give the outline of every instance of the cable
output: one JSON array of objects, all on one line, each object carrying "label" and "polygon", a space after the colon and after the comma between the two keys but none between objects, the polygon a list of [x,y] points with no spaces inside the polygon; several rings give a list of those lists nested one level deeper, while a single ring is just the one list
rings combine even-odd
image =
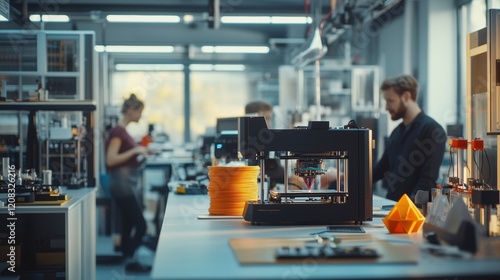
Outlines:
[{"label": "cable", "polygon": [[[452,147],[451,146],[449,150],[450,162],[450,168],[452,171],[452,176],[455,176],[454,164],[453,159]],[[449,176],[449,171],[448,174]]]},{"label": "cable", "polygon": [[[483,168],[484,166],[482,158],[481,159],[480,174],[480,176],[481,174],[480,179],[484,180],[483,175]],[[483,149],[483,153],[485,152]]]},{"label": "cable", "polygon": [[479,175],[479,179],[483,179],[482,176],[482,164],[480,167],[479,165],[474,154],[474,151],[473,153],[473,160],[474,164],[476,167],[477,168],[478,168],[480,173]]},{"label": "cable", "polygon": [[485,153],[488,166],[488,179],[487,181],[489,182],[491,174],[491,167],[489,159],[488,154],[485,149],[484,151],[483,149],[484,154]]},{"label": "cable", "polygon": [[[466,157],[463,157],[462,162],[465,166],[467,168],[468,174],[469,176],[467,178],[471,176],[472,176],[471,170],[470,169],[468,165],[467,166],[467,162],[465,158]],[[464,177],[463,180],[465,185],[465,181],[466,181]]]},{"label": "cable", "polygon": [[485,185],[487,188],[488,189],[493,189],[489,184],[485,183],[482,184],[484,188]]},{"label": "cable", "polygon": [[329,13],[322,19],[319,26],[320,34],[322,35],[324,25],[330,16],[331,16],[333,9],[330,9]]},{"label": "cable", "polygon": [[[450,158],[450,162],[447,173],[447,176],[450,177],[450,170],[451,170],[453,165],[452,160],[451,152],[451,148],[450,146],[449,154]],[[441,184],[443,187],[446,183],[446,181],[445,181]],[[446,178],[443,178],[443,180],[446,180]]]}]

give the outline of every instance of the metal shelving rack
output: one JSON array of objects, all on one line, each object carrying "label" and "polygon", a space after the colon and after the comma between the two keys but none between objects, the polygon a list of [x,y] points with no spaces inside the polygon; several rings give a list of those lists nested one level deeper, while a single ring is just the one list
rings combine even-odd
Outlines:
[{"label": "metal shelving rack", "polygon": [[[79,180],[84,179],[84,185],[91,186],[95,186],[96,174],[95,153],[94,145],[95,141],[94,128],[95,121],[94,116],[97,107],[94,101],[82,100],[84,101],[55,101],[33,102],[0,102],[0,112],[6,112],[10,111],[22,114],[28,113],[29,119],[34,115],[38,114],[47,115],[46,112],[81,112],[84,121],[81,125],[85,129],[86,133],[83,138],[76,138],[65,140],[67,142],[72,141],[77,146],[72,153],[65,153],[64,157],[74,157],[75,161],[74,169],[66,167],[59,170],[62,172],[66,170],[71,173],[76,173]],[[37,161],[38,171],[46,169],[50,169],[49,162],[50,155],[48,146],[51,140],[46,136],[40,146],[38,152],[40,157]],[[20,132],[20,147],[19,152],[21,159],[24,153],[28,153],[28,148],[34,145],[34,138],[23,135],[25,134]],[[62,178],[63,174],[58,174],[55,172],[52,176],[60,175],[61,181],[66,183]],[[26,166],[25,165],[15,166],[22,169]],[[58,153],[60,159],[63,156]],[[25,131],[21,127],[21,131]],[[38,138],[36,142],[41,139]],[[25,151],[23,147],[27,148]]]},{"label": "metal shelving rack", "polygon": [[[95,81],[97,77],[95,72],[97,58],[94,53],[95,35],[93,31],[54,31],[32,30],[1,30],[0,35],[0,96],[4,101],[0,102],[0,120],[9,118],[13,116],[17,117],[17,127],[17,136],[19,140],[19,149],[9,155],[19,160],[16,168],[24,170],[31,167],[26,165],[35,166],[39,175],[43,169],[49,169],[48,134],[51,116],[63,112],[70,114],[77,114],[81,117],[77,123],[87,132],[84,139],[75,138],[77,146],[84,147],[87,152],[81,157],[81,148],[76,149],[67,156],[76,157],[75,169],[70,172],[87,173],[80,176],[86,179],[86,185],[95,186],[95,178],[97,162],[94,152],[96,143],[94,114],[97,109],[96,104],[92,101],[97,88]],[[37,124],[35,134],[42,136],[34,140],[30,126],[33,123]],[[38,147],[34,147],[38,140],[40,140]]]}]

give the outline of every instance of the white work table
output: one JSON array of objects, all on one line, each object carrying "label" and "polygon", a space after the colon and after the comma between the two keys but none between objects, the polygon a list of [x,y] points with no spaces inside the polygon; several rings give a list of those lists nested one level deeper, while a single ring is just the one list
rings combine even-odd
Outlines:
[{"label": "white work table", "polygon": [[[228,242],[233,238],[273,238],[308,237],[312,233],[324,231],[326,226],[284,226],[252,225],[242,219],[198,219],[198,215],[208,213],[209,195],[178,195],[173,193],[169,197],[151,275],[152,279],[322,279],[378,279],[401,278],[470,277],[477,277],[477,279],[500,279],[500,259],[456,259],[449,257],[439,257],[422,250],[417,263],[406,264],[354,263],[328,263],[312,264],[307,262],[288,264],[265,264],[241,265]],[[374,218],[374,221],[364,222],[363,227],[367,233],[383,239],[423,243],[422,232],[410,234],[389,234],[386,228],[382,226],[381,218]],[[394,202],[374,196],[374,207],[394,203]]]}]

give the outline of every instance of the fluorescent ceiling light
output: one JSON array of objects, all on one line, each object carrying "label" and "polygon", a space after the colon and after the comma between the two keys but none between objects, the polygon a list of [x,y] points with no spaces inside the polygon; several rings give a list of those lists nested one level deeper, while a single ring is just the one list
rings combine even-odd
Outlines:
[{"label": "fluorescent ceiling light", "polygon": [[174,52],[174,47],[172,46],[129,46],[113,45],[111,46],[106,46],[105,49],[106,52],[134,52],[153,53],[170,53]]},{"label": "fluorescent ceiling light", "polygon": [[248,24],[301,24],[312,23],[312,17],[297,16],[221,16],[221,23]]},{"label": "fluorescent ceiling light", "polygon": [[190,23],[194,22],[194,15],[190,14],[187,14],[183,16],[183,22],[186,23]]},{"label": "fluorescent ceiling light", "polygon": [[105,46],[101,45],[95,45],[94,48],[95,51],[98,52],[104,52],[105,50]]},{"label": "fluorescent ceiling light", "polygon": [[171,15],[109,15],[107,16],[106,17],[107,21],[112,22],[132,22],[153,23],[176,23],[180,22],[180,18],[179,16]]},{"label": "fluorescent ceiling light", "polygon": [[34,15],[30,15],[29,18],[31,22],[37,22],[41,21],[41,15],[37,14],[32,14]]},{"label": "fluorescent ceiling light", "polygon": [[184,65],[180,64],[116,64],[115,66],[115,70],[122,71],[181,71],[184,69]]},{"label": "fluorescent ceiling light", "polygon": [[310,17],[292,17],[278,16],[275,16],[271,17],[271,23],[274,24],[307,24],[312,23],[312,18]]},{"label": "fluorescent ceiling light", "polygon": [[193,71],[212,71],[213,69],[213,65],[211,64],[190,64],[189,67],[190,70]]},{"label": "fluorescent ceiling light", "polygon": [[271,23],[271,17],[269,16],[222,16],[221,18],[221,22],[224,23],[241,23],[260,24],[267,24]]},{"label": "fluorescent ceiling light", "polygon": [[204,53],[268,53],[269,51],[269,47],[265,46],[202,46],[200,50]]},{"label": "fluorescent ceiling light", "polygon": [[214,66],[214,70],[217,71],[244,71],[245,69],[245,65],[237,64],[215,64]]},{"label": "fluorescent ceiling light", "polygon": [[33,14],[28,18],[33,22],[41,22],[39,21],[48,22],[69,22],[69,17],[66,15],[45,15]]},{"label": "fluorescent ceiling light", "polygon": [[129,46],[121,45],[101,46],[98,45],[94,47],[94,50],[98,52],[103,52],[103,51],[107,52],[134,53],[173,53],[174,51],[174,47],[172,46]]},{"label": "fluorescent ceiling light", "polygon": [[241,64],[191,64],[190,63],[189,68],[192,71],[243,71],[245,70],[245,66]]},{"label": "fluorescent ceiling light", "polygon": [[0,21],[8,21],[8,20],[5,16],[1,15],[0,16]]}]

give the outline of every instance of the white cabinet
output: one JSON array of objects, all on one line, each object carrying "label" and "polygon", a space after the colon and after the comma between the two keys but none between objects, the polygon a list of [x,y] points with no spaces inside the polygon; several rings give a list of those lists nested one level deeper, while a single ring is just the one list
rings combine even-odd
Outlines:
[{"label": "white cabinet", "polygon": [[[96,267],[95,251],[96,247],[95,210],[96,192],[95,188],[86,188],[77,190],[68,190],[66,194],[73,199],[61,206],[46,206],[42,204],[26,206],[16,205],[13,217],[8,215],[9,208],[0,206],[0,217],[3,225],[7,222],[14,222],[15,226],[13,230],[15,243],[18,247],[15,258],[16,274],[20,274],[22,279],[95,279]],[[0,232],[3,236],[12,235],[9,228],[2,226]],[[3,253],[0,259],[6,258]],[[10,275],[8,271],[3,275]]]}]

